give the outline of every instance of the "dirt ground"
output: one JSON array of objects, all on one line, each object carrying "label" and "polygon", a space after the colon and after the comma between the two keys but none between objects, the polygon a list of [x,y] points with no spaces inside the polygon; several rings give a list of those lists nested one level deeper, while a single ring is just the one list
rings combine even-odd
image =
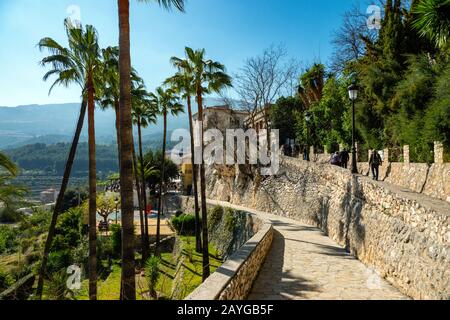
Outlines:
[{"label": "dirt ground", "polygon": [[[166,236],[172,235],[175,233],[170,228],[168,224],[168,220],[166,219],[161,219],[161,224],[160,228],[161,236],[165,237]],[[156,234],[157,220],[158,219],[148,219],[149,227],[149,235],[154,235]],[[136,221],[135,224],[135,232],[136,234],[140,234],[140,221]]]}]

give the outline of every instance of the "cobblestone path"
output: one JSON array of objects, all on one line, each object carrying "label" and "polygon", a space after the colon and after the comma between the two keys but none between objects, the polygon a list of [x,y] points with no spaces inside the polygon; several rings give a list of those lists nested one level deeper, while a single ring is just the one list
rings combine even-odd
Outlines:
[{"label": "cobblestone path", "polygon": [[372,300],[409,299],[381,277],[374,271],[368,268],[316,228],[305,225],[287,218],[271,215],[246,208],[215,201],[210,202],[215,203],[256,214],[265,219],[272,221],[275,229],[275,235],[271,249],[251,292],[248,300],[291,300],[295,299],[344,300]]}]

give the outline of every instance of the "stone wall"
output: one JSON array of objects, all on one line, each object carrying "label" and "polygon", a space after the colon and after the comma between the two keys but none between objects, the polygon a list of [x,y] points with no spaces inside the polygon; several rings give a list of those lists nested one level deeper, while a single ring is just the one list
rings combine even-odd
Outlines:
[{"label": "stone wall", "polygon": [[437,200],[432,200],[424,195],[407,192],[383,183],[375,182],[366,177],[351,175],[349,171],[334,166],[305,162],[298,159],[283,158],[280,175],[266,178],[251,177],[236,169],[236,176],[221,175],[222,170],[219,166],[208,172],[208,198],[225,201],[263,211],[289,217],[311,225],[318,226],[330,237],[367,265],[379,271],[381,275],[407,295],[417,299],[450,299],[450,230],[449,226],[450,208],[448,203]]},{"label": "stone wall", "polygon": [[[383,164],[380,168],[380,180],[393,184],[397,186],[430,196],[434,198],[450,202],[450,163],[444,163],[444,148],[443,144],[439,142],[434,142],[434,164],[420,163],[410,163],[410,146],[403,146],[403,162],[389,162],[389,155],[392,150],[388,149],[383,150]],[[311,159],[315,163],[325,164],[329,163],[331,159],[331,155],[327,154],[312,154]],[[358,170],[361,174],[371,176],[369,162],[358,162]],[[370,159],[370,150],[368,157]],[[351,159],[349,166],[351,168]]]},{"label": "stone wall", "polygon": [[274,231],[270,222],[263,221],[259,219],[255,217],[260,222],[254,225],[260,226],[258,232],[237,251],[200,286],[191,294],[185,300],[242,300],[246,299],[269,251],[272,243]]}]

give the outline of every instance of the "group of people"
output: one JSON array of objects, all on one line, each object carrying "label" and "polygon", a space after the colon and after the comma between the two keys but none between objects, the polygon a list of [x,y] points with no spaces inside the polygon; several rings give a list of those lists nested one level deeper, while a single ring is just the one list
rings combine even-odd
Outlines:
[{"label": "group of people", "polygon": [[292,145],[288,143],[287,143],[282,146],[282,151],[283,155],[287,156],[288,157],[295,157],[298,155],[300,150],[298,146],[296,145]]},{"label": "group of people", "polygon": [[[369,161],[369,165],[371,169],[372,173],[373,180],[379,181],[379,168],[382,164],[383,163],[382,159],[380,155],[377,151],[372,149],[371,151],[371,155]],[[333,165],[339,166],[343,168],[347,169],[349,160],[350,160],[350,156],[349,151],[345,150],[340,152],[336,152],[332,155],[330,163]]]},{"label": "group of people", "polygon": [[[341,167],[347,169],[350,159],[350,151],[346,150],[335,152],[331,157],[330,164]],[[377,151],[372,149],[371,154],[369,161],[369,165],[371,169],[372,173],[373,180],[378,181],[379,177],[379,168],[383,163],[382,159],[380,155]],[[282,146],[282,151],[284,155],[289,157],[293,157],[297,156],[300,150],[299,146],[292,146],[288,142]],[[303,160],[310,161],[309,154],[307,146],[303,147]]]},{"label": "group of people", "polygon": [[331,158],[331,164],[334,165],[339,166],[346,169],[348,168],[348,163],[350,159],[350,156],[348,151],[347,150],[343,150],[343,151],[334,153]]}]

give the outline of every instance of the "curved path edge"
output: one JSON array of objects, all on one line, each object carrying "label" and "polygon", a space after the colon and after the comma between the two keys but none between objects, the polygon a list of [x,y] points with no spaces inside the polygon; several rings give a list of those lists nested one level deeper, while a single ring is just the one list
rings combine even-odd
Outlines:
[{"label": "curved path edge", "polygon": [[208,200],[208,204],[219,205],[251,213],[271,222],[275,230],[272,246],[249,295],[248,300],[388,300],[410,299],[378,275],[377,271],[367,267],[328,237],[319,229],[291,219],[259,211],[222,201]]}]

